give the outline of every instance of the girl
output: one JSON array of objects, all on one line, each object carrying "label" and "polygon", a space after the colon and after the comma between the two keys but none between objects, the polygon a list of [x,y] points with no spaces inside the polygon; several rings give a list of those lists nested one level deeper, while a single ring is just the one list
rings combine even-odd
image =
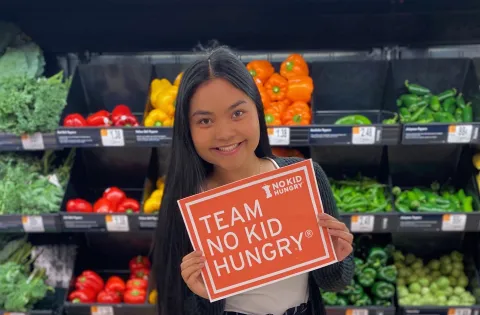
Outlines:
[{"label": "girl", "polygon": [[155,240],[154,271],[158,295],[158,315],[216,315],[233,314],[262,315],[325,314],[318,288],[333,291],[341,290],[353,279],[354,265],[352,254],[352,235],[344,224],[337,220],[338,215],[334,199],[326,176],[319,165],[315,163],[316,178],[326,214],[318,216],[319,225],[328,228],[333,240],[338,263],[218,301],[210,303],[201,275],[204,264],[202,253],[193,250],[177,204],[179,199],[238,180],[297,162],[299,158],[279,158],[272,155],[260,96],[253,79],[242,62],[226,48],[217,48],[202,59],[194,62],[184,73],[177,98],[170,166],[167,171],[164,196],[159,214]]}]

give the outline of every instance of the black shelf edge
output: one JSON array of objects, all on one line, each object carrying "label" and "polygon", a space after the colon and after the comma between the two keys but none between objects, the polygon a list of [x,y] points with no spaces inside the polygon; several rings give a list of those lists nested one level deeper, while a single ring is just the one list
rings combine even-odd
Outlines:
[{"label": "black shelf edge", "polygon": [[44,214],[40,215],[0,215],[0,232],[17,232],[40,233],[58,233],[62,232],[62,228],[59,214]]}]

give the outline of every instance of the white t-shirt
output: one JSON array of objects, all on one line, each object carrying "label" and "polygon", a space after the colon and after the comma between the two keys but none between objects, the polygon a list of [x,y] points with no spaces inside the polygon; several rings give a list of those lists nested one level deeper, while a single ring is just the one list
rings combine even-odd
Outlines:
[{"label": "white t-shirt", "polygon": [[[263,315],[267,314],[282,315],[287,309],[295,307],[303,303],[307,303],[308,299],[308,272],[300,275],[283,280],[233,296],[226,298],[226,304],[225,311],[236,312],[251,315]],[[268,159],[274,164],[276,168],[279,168],[278,164],[272,159]]]}]

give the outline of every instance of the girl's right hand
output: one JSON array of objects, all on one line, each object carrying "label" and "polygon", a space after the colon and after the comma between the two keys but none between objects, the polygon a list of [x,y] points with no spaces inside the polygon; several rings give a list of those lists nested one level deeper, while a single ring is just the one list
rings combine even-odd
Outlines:
[{"label": "girl's right hand", "polygon": [[208,294],[205,285],[201,276],[201,270],[205,264],[205,259],[200,251],[193,251],[187,255],[182,259],[181,268],[181,274],[184,281],[187,285],[190,290],[197,295],[202,297],[208,300]]}]

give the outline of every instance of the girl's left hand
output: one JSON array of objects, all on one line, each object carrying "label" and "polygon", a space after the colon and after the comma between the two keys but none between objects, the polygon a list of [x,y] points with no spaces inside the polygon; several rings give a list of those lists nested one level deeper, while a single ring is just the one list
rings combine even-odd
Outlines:
[{"label": "girl's left hand", "polygon": [[344,223],[329,215],[325,213],[321,213],[323,214],[318,215],[318,223],[320,227],[324,227],[328,229],[330,234],[332,238],[333,245],[338,261],[344,260],[353,250],[352,244],[353,240],[353,236],[350,232]]}]

